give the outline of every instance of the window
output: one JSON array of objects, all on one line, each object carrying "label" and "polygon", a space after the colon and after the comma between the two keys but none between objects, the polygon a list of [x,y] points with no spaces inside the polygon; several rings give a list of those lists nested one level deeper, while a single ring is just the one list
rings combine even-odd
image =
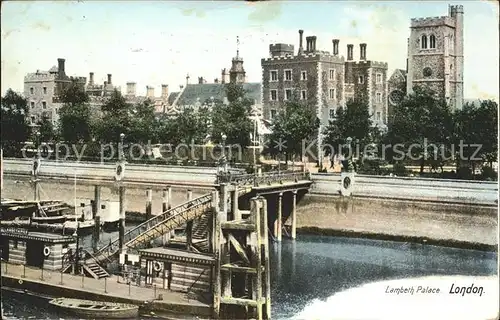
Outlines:
[{"label": "window", "polygon": [[301,80],[307,80],[307,72],[305,71],[301,71]]},{"label": "window", "polygon": [[376,115],[376,120],[380,121],[381,119],[381,112],[377,112]]},{"label": "window", "polygon": [[45,109],[46,109],[47,105],[46,101],[42,101],[42,108]]},{"label": "window", "polygon": [[359,84],[363,84],[364,82],[364,76],[360,75],[362,76],[358,76],[358,82]]},{"label": "window", "polygon": [[30,89],[30,94],[34,94],[34,89],[32,86]]},{"label": "window", "polygon": [[331,99],[335,99],[335,89],[329,89],[329,98]]},{"label": "window", "polygon": [[436,47],[436,40],[435,35],[430,35],[429,40],[429,46],[431,49],[435,49]]},{"label": "window", "polygon": [[305,90],[301,90],[301,100],[306,100],[307,98],[307,91]]},{"label": "window", "polygon": [[284,77],[285,81],[292,81],[292,70],[285,70],[284,73]]},{"label": "window", "polygon": [[329,69],[329,80],[334,80],[335,78],[335,69]]},{"label": "window", "polygon": [[292,98],[292,90],[290,89],[285,89],[285,100],[291,100]]},{"label": "window", "polygon": [[330,108],[329,111],[329,118],[331,119],[335,118],[336,112],[337,111],[333,108]]},{"label": "window", "polygon": [[31,116],[31,122],[34,123],[36,122],[36,116]]},{"label": "window", "polygon": [[270,81],[278,81],[278,72],[277,70],[274,70],[270,71]]},{"label": "window", "polygon": [[30,107],[33,108],[35,108],[35,102],[31,101],[30,103]]},{"label": "window", "polygon": [[377,84],[381,84],[382,82],[382,74],[378,73],[377,75],[376,73],[376,82]]},{"label": "window", "polygon": [[421,40],[421,48],[423,49],[427,49],[427,37],[426,35],[422,35]]},{"label": "window", "polygon": [[273,101],[277,101],[277,90],[270,90],[270,100]]},{"label": "window", "polygon": [[274,109],[271,109],[270,118],[273,119],[276,117],[277,113],[278,112]]},{"label": "window", "polygon": [[47,94],[47,87],[43,87],[43,93],[46,94]]},{"label": "window", "polygon": [[378,92],[377,94],[376,92],[376,101],[377,103],[381,103],[382,101],[382,93]]}]

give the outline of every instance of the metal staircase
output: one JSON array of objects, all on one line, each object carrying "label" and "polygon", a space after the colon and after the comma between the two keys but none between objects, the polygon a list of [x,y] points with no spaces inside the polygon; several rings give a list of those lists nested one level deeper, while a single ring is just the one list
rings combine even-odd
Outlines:
[{"label": "metal staircase", "polygon": [[[184,203],[150,219],[125,233],[124,238],[124,246],[128,249],[137,249],[153,240],[174,229],[179,226],[184,225],[186,222],[200,217],[211,209],[212,201],[211,194],[206,194],[191,201]],[[93,258],[86,261],[87,264],[94,261],[100,263],[107,261],[111,262],[113,256],[119,252],[119,239],[116,239],[93,254]]]}]

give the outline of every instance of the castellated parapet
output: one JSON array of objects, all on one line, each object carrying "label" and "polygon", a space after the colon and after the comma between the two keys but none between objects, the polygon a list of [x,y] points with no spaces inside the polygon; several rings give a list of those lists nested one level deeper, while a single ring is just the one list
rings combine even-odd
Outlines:
[{"label": "castellated parapet", "polygon": [[388,63],[384,62],[373,61],[367,60],[369,61],[356,61],[350,62],[351,64],[356,65],[360,67],[364,67],[368,68],[372,67],[373,68],[377,68],[388,69]]},{"label": "castellated parapet", "polygon": [[56,78],[56,74],[46,73],[27,73],[29,74],[25,75],[24,80],[26,82],[30,82],[49,81],[54,81]]},{"label": "castellated parapet", "polygon": [[455,26],[455,19],[451,17],[447,16],[439,16],[441,17],[437,17],[417,18],[411,19],[411,28],[429,27],[446,25],[454,28]]},{"label": "castellated parapet", "polygon": [[282,56],[275,56],[268,58],[262,58],[261,61],[263,63],[267,62],[284,61],[290,62],[294,60],[298,62],[314,62],[323,61],[343,63],[346,59],[342,56],[334,55],[327,51],[318,51],[314,52],[305,53],[295,56],[290,54]]}]

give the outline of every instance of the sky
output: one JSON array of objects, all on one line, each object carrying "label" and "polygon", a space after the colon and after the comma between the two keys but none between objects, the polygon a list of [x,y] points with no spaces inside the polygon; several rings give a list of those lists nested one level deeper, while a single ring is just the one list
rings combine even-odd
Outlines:
[{"label": "sky", "polygon": [[249,82],[261,82],[260,59],[269,57],[269,43],[291,43],[298,47],[298,29],[304,29],[304,36],[317,35],[317,49],[332,51],[332,38],[340,38],[339,53],[346,56],[346,44],[353,43],[355,58],[359,57],[359,43],[367,43],[367,59],[388,62],[390,74],[394,69],[406,67],[407,41],[411,17],[447,16],[449,4],[462,4],[464,8],[464,92],[465,98],[499,99],[499,36],[498,5],[490,1],[466,1],[458,2],[424,1],[417,2],[405,1],[274,1],[255,3],[236,1],[81,1],[2,1],[1,20],[1,85],[2,95],[9,88],[22,93],[24,74],[41,70],[47,70],[57,64],[57,58],[66,58],[66,74],[88,77],[89,72],[94,72],[97,84],[105,81],[108,73],[113,75],[113,84],[121,86],[124,93],[127,81],[137,82],[137,94],[145,94],[147,84],[155,87],[155,95],[160,96],[162,84],[168,84],[170,92],[179,91],[179,85],[186,84],[186,74],[190,75],[190,83],[196,83],[199,76],[211,82],[220,76],[222,68],[229,68],[237,48],[237,35],[241,41],[239,47]]}]

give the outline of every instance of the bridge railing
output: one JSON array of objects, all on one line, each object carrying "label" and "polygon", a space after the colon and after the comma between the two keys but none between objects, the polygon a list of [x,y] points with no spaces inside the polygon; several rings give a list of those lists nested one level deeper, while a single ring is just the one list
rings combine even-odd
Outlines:
[{"label": "bridge railing", "polygon": [[[211,194],[206,194],[168,210],[159,215],[155,216],[141,224],[127,231],[124,235],[124,246],[128,243],[157,225],[167,220],[176,219],[185,212],[185,211],[202,204],[212,201]],[[119,249],[119,237],[93,254],[95,260],[100,261],[109,260],[109,256],[115,254]]]},{"label": "bridge railing", "polygon": [[282,184],[286,182],[297,182],[301,180],[310,180],[309,173],[299,172],[279,172],[276,171],[272,172],[268,172],[261,175],[249,174],[226,174],[222,173],[217,176],[217,183],[232,183],[240,185],[251,185],[257,187],[261,185],[270,185],[274,183],[278,183]]}]

